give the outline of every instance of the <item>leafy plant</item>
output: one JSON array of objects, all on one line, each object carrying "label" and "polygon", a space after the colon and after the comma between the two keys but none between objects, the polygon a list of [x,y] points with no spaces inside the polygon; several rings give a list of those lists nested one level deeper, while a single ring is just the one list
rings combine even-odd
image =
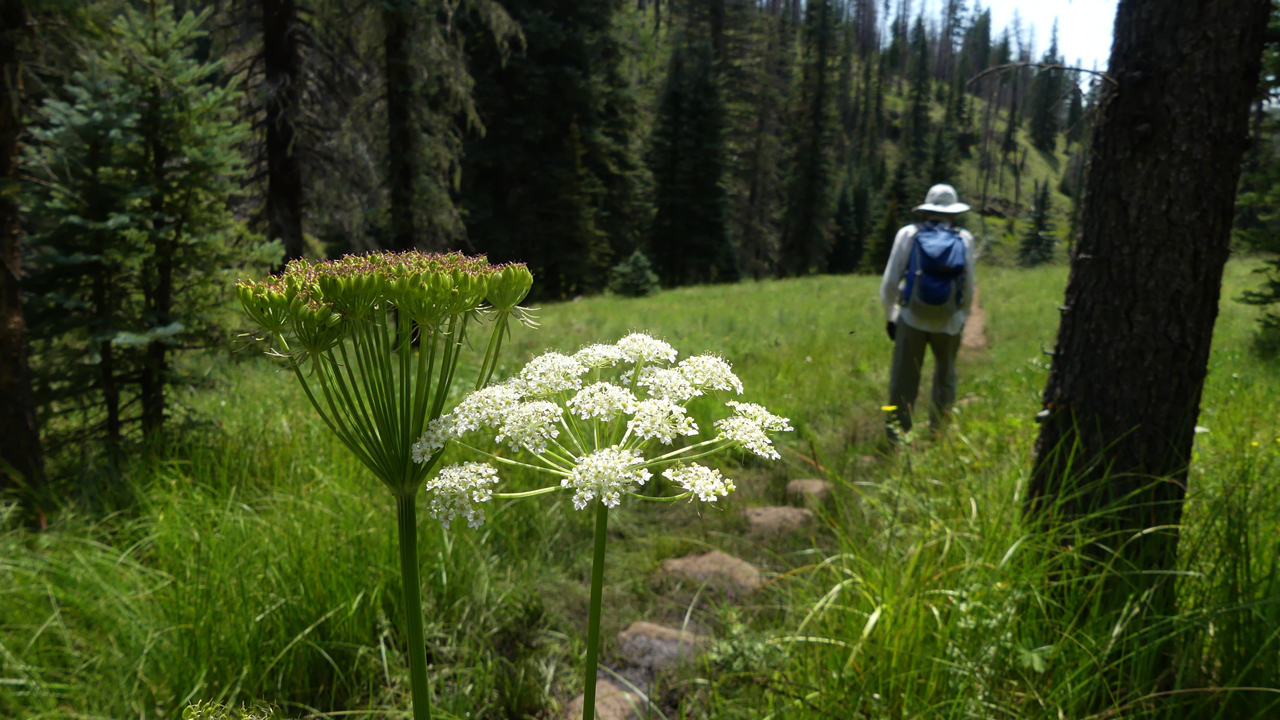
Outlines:
[{"label": "leafy plant", "polygon": [[[440,450],[423,456],[415,440],[428,424],[441,416],[471,323],[491,318],[493,327],[475,385],[482,388],[495,369],[510,317],[526,317],[517,306],[532,286],[532,276],[523,265],[490,266],[484,258],[469,258],[460,254],[434,255],[412,252],[355,256],[312,265],[303,260],[291,262],[282,276],[238,283],[237,289],[244,311],[269,335],[275,354],[285,360],[324,423],[396,497],[405,622],[415,719],[430,718],[430,688],[427,679],[417,555],[416,502],[418,490],[440,457]],[[485,300],[493,307],[491,312],[481,311]]]}]

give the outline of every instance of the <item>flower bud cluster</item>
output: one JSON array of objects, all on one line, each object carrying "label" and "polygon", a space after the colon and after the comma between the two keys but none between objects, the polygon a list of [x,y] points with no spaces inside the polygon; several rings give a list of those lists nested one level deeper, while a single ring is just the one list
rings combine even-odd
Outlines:
[{"label": "flower bud cluster", "polygon": [[343,340],[351,322],[360,321],[374,311],[394,307],[423,327],[436,327],[450,318],[475,311],[485,301],[501,312],[512,312],[529,292],[533,277],[523,264],[491,266],[484,256],[470,257],[458,253],[434,254],[411,251],[400,253],[379,253],[355,255],[317,263],[300,260],[290,262],[283,274],[258,281],[244,280],[236,284],[237,297],[251,320],[272,335],[293,335],[309,353],[322,353]]},{"label": "flower bud cluster", "polygon": [[[677,352],[666,342],[642,333],[632,333],[612,345],[592,344],[571,355],[551,351],[532,359],[513,379],[471,393],[450,413],[431,423],[414,448],[416,461],[426,462],[450,440],[485,430],[495,431],[494,438],[514,451],[529,451],[541,468],[561,477],[561,487],[573,491],[574,506],[581,510],[598,497],[610,508],[617,505],[623,492],[633,492],[651,477],[650,469],[674,465],[663,473],[688,495],[708,503],[725,496],[735,487],[715,469],[682,462],[735,446],[769,459],[779,458],[768,433],[792,430],[788,420],[773,414],[760,405],[729,400],[726,405],[734,414],[715,423],[718,435],[706,441],[676,441],[699,435],[699,428],[686,407],[696,397],[719,392],[742,394],[743,386],[727,361],[713,355],[697,355],[676,363]],[[646,460],[647,448],[677,446],[655,458]],[[493,455],[494,461],[525,465],[529,464]]]}]

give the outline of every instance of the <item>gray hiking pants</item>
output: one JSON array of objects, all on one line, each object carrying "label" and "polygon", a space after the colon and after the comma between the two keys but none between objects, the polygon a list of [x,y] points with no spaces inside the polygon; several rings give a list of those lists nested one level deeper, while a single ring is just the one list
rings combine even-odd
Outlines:
[{"label": "gray hiking pants", "polygon": [[[961,334],[930,333],[916,329],[898,321],[890,379],[889,404],[898,407],[889,418],[895,420],[904,432],[912,428],[911,412],[916,404],[926,346],[932,348],[935,363],[931,399],[929,407],[931,426],[939,430],[945,413],[954,402],[957,388],[956,359],[961,343]],[[891,442],[897,439],[892,423],[886,423],[886,430]]]}]

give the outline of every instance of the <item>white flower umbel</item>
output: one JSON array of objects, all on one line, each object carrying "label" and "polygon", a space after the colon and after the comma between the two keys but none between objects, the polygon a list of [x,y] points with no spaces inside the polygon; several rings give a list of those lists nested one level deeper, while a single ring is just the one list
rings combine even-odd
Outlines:
[{"label": "white flower umbel", "polygon": [[773,447],[770,439],[762,427],[760,423],[743,416],[734,416],[716,421],[715,426],[720,432],[719,437],[730,442],[741,446],[751,452],[767,459],[778,460],[780,456]]},{"label": "white flower umbel", "polygon": [[[571,357],[553,351],[531,360],[508,385],[484,389],[465,399],[440,427],[427,428],[415,457],[436,458],[445,440],[452,438],[467,450],[488,456],[493,462],[539,471],[559,478],[559,483],[520,492],[491,492],[493,498],[512,499],[570,491],[574,507],[596,515],[588,621],[588,646],[585,671],[585,697],[594,697],[602,597],[602,581],[610,508],[618,507],[624,494],[639,500],[667,502],[686,498],[711,503],[732,493],[735,485],[718,471],[692,462],[736,447],[772,459],[779,459],[767,432],[791,430],[789,422],[756,404],[730,402],[722,412],[734,413],[716,422],[717,435],[699,441],[699,429],[686,408],[696,397],[712,392],[743,393],[742,384],[726,361],[711,354],[691,357],[673,367],[678,355],[670,345],[645,334],[633,332],[613,345],[588,345]],[[447,519],[461,513],[476,525],[485,519],[475,505],[489,498],[493,475],[472,462],[466,470],[443,470],[431,511]],[[467,433],[497,426],[496,441],[508,443],[518,454],[508,458],[465,442]],[[662,472],[680,491],[673,496],[655,497],[638,492],[656,472]],[[595,709],[584,704],[584,715],[590,717]]]},{"label": "white flower umbel", "polygon": [[667,363],[674,362],[679,353],[667,343],[642,333],[633,333],[618,341],[616,347],[621,353],[625,361],[633,363]]},{"label": "white flower umbel", "polygon": [[671,467],[664,471],[662,475],[694,495],[700,500],[706,502],[712,502],[720,497],[724,497],[736,489],[732,481],[726,478],[717,470],[694,464],[695,465]]},{"label": "white flower umbel", "polygon": [[558,425],[561,421],[563,409],[554,402],[544,401],[520,403],[507,412],[499,433],[496,437],[497,442],[506,441],[512,450],[525,449],[535,454],[544,453],[547,449],[547,443],[560,435]]},{"label": "white flower umbel", "polygon": [[729,400],[726,405],[734,410],[736,415],[746,418],[758,424],[767,432],[773,432],[792,431],[789,420],[770,413],[767,409],[760,405],[751,403],[743,403]]},{"label": "white flower umbel", "polygon": [[411,448],[414,462],[419,463],[427,462],[435,452],[442,449],[448,441],[455,437],[455,417],[451,414],[446,414],[428,423],[422,437]]},{"label": "white flower umbel", "polygon": [[594,344],[582,348],[572,357],[588,369],[600,369],[614,367],[625,360],[623,354],[616,345]]},{"label": "white flower umbel", "polygon": [[471,528],[478,528],[486,521],[483,509],[475,506],[490,500],[492,496],[491,486],[499,482],[496,469],[485,463],[468,462],[448,466],[440,470],[437,476],[427,481],[426,488],[432,495],[429,511],[430,515],[447,526],[458,516],[464,517]]},{"label": "white flower umbel", "polygon": [[574,415],[584,420],[598,420],[609,422],[619,415],[634,413],[637,400],[634,394],[628,389],[606,382],[598,382],[582,389],[573,397],[567,401],[566,406]]},{"label": "white flower umbel", "polygon": [[628,423],[628,430],[630,434],[645,440],[656,439],[668,446],[678,436],[690,436],[698,434],[698,429],[692,418],[687,417],[686,412],[683,406],[664,398],[655,398],[642,401],[637,404],[634,416]]},{"label": "white flower umbel", "polygon": [[599,450],[583,458],[561,482],[561,486],[574,490],[573,501],[575,508],[579,510],[585,509],[591,500],[598,496],[607,507],[616,507],[620,502],[621,492],[629,492],[636,486],[645,484],[652,475],[649,471],[639,466],[645,461],[640,451],[613,446]]},{"label": "white flower umbel", "polygon": [[694,387],[681,372],[672,369],[653,367],[643,367],[640,372],[640,376],[636,384],[647,389],[651,397],[667,399],[679,403],[686,403],[693,398],[703,394],[700,390]]},{"label": "white flower umbel", "polygon": [[570,390],[575,390],[581,387],[581,376],[589,369],[574,358],[555,352],[549,352],[532,360],[523,368],[518,377],[519,387],[527,397],[546,397]]},{"label": "white flower umbel", "polygon": [[522,394],[520,388],[514,383],[509,382],[489,386],[468,395],[451,414],[453,418],[452,424],[454,432],[458,435],[478,430],[483,427],[495,428],[502,424],[507,412],[518,404]]},{"label": "white flower umbel", "polygon": [[[415,446],[415,459],[427,463],[452,439],[472,451],[486,455],[495,463],[542,471],[560,478],[559,485],[495,495],[499,497],[516,498],[572,489],[575,507],[582,509],[595,498],[603,498],[609,508],[655,473],[674,466],[672,480],[684,490],[678,496],[711,502],[732,490],[734,485],[714,470],[690,463],[736,447],[769,459],[779,459],[768,433],[792,430],[789,421],[756,404],[731,401],[724,407],[733,414],[715,422],[715,436],[697,440],[700,429],[688,412],[688,403],[707,392],[741,393],[743,385],[726,360],[707,353],[678,362],[675,350],[666,343],[641,333],[632,333],[612,345],[590,344],[571,356],[552,351],[534,358],[512,380],[471,393],[452,411],[431,424]],[[470,434],[495,429],[490,436],[518,454],[505,456],[484,450],[467,441]],[[673,499],[636,496],[652,500]]]},{"label": "white flower umbel", "polygon": [[731,365],[719,357],[712,355],[701,355],[688,358],[679,363],[678,370],[693,387],[701,391],[709,390],[732,391],[742,395],[743,389],[741,381],[732,371]]}]

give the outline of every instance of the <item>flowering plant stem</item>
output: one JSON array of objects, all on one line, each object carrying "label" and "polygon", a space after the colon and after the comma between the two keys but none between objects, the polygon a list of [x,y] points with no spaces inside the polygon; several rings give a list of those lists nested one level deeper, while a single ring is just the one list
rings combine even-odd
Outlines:
[{"label": "flowering plant stem", "polygon": [[598,655],[600,644],[600,627],[603,581],[608,515],[608,507],[601,498],[596,501],[597,506],[590,597],[583,711],[583,720],[594,720]]},{"label": "flowering plant stem", "polygon": [[411,691],[413,699],[413,720],[429,720],[431,713],[430,686],[427,673],[416,537],[416,492],[397,495],[399,552],[402,577],[402,599],[405,610],[406,641],[408,646]]}]

